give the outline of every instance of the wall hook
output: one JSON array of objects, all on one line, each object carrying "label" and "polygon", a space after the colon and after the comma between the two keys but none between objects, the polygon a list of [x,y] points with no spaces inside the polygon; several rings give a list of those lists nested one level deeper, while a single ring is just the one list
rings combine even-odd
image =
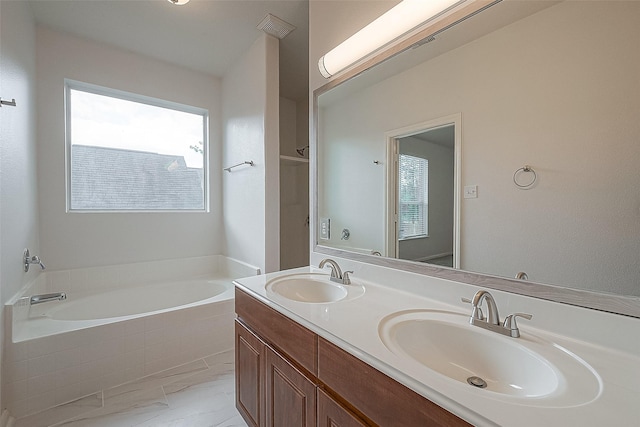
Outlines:
[{"label": "wall hook", "polygon": [[305,151],[309,149],[309,145],[307,145],[301,148],[296,148],[296,151],[299,156],[304,157],[305,153]]}]

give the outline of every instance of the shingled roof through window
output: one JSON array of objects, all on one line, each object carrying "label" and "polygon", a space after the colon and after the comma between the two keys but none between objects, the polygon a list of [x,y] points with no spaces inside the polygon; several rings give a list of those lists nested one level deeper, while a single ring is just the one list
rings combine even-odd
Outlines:
[{"label": "shingled roof through window", "polygon": [[71,208],[78,210],[165,210],[204,209],[203,169],[187,167],[184,157],[146,152],[100,147],[73,145],[71,151]]}]

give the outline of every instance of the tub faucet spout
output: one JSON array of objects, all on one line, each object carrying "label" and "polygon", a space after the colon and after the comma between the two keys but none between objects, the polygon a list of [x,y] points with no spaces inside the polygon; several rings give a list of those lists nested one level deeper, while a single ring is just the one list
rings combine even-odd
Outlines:
[{"label": "tub faucet spout", "polygon": [[65,293],[61,292],[62,293],[55,293],[36,295],[30,297],[30,304],[33,305],[56,300],[60,301],[68,299]]}]

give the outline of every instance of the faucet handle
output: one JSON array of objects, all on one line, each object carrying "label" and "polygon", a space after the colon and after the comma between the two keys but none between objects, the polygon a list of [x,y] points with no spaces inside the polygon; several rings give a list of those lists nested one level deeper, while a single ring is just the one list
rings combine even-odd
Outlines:
[{"label": "faucet handle", "polygon": [[531,320],[533,316],[531,314],[523,313],[516,313],[508,315],[504,320],[503,325],[504,328],[511,330],[511,337],[519,337],[520,335],[518,327],[516,322],[516,318],[519,317],[523,318],[527,320]]},{"label": "faucet handle", "polygon": [[342,275],[342,284],[346,285],[350,285],[351,283],[350,274],[353,274],[353,271],[344,271]]},{"label": "faucet handle", "polygon": [[[484,320],[487,318],[485,318],[483,313],[481,307],[478,306],[473,308],[472,317],[476,318],[479,320]],[[463,303],[472,304],[472,300],[468,298],[462,297],[461,296],[461,300]]]}]

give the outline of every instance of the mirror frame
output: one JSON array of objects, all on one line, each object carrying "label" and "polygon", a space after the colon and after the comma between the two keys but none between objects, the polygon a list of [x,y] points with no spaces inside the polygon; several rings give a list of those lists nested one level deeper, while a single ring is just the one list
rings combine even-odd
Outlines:
[{"label": "mirror frame", "polygon": [[318,193],[319,169],[317,152],[318,142],[319,96],[406,50],[426,39],[432,37],[449,28],[500,2],[502,0],[480,0],[464,5],[440,21],[424,27],[417,32],[382,49],[335,76],[330,81],[313,92],[313,107],[311,129],[311,152],[313,160],[310,166],[310,180],[312,196],[312,224],[313,252],[413,273],[450,280],[501,291],[617,314],[640,318],[640,297],[618,295],[610,293],[591,291],[520,280],[438,266],[412,261],[355,253],[318,244]]}]

